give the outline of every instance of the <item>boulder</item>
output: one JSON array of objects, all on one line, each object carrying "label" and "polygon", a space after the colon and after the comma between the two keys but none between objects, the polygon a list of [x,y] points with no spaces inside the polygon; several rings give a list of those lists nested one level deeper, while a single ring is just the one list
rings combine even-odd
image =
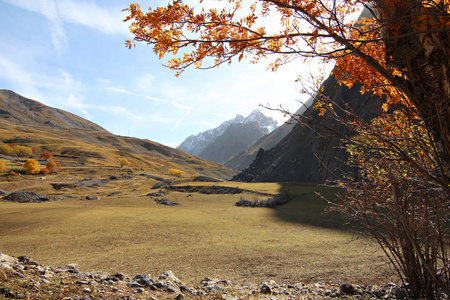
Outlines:
[{"label": "boulder", "polygon": [[181,204],[166,198],[163,198],[159,199],[155,199],[155,202],[159,204],[170,206],[181,206]]},{"label": "boulder", "polygon": [[4,199],[9,201],[21,203],[37,203],[46,202],[50,201],[50,197],[37,193],[26,191],[19,191],[11,193],[4,197]]}]

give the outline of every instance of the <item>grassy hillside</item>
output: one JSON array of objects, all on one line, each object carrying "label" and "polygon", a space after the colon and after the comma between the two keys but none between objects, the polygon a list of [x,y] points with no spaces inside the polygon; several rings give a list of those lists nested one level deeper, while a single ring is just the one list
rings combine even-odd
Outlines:
[{"label": "grassy hillside", "polygon": [[[67,112],[46,106],[36,101],[26,98],[7,90],[0,90],[0,144],[11,144],[38,148],[39,151],[46,150],[54,154],[56,160],[62,163],[63,167],[71,167],[90,166],[106,168],[113,168],[118,166],[118,158],[125,158],[132,164],[128,167],[134,171],[145,171],[157,174],[166,174],[169,169],[174,168],[184,171],[187,176],[203,175],[221,178],[231,178],[235,172],[218,164],[207,161],[152,141],[129,137],[113,135],[99,126],[87,120]],[[23,165],[23,159],[19,159],[17,165]]]}]

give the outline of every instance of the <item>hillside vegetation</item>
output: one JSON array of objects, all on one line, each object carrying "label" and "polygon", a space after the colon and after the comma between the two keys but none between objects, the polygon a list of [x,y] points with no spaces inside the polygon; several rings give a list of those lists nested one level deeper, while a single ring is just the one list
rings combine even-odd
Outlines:
[{"label": "hillside vegetation", "polygon": [[[90,167],[113,168],[119,165],[119,158],[126,158],[130,163],[129,168],[134,171],[145,171],[155,174],[166,174],[168,170],[173,168],[181,170],[188,176],[205,175],[220,178],[230,178],[235,172],[215,163],[200,159],[176,149],[171,148],[152,141],[129,137],[114,135],[97,125],[82,118],[64,111],[48,107],[36,101],[26,98],[7,90],[0,90],[0,143],[34,147],[41,151],[46,150],[54,154],[56,160],[60,162],[65,168],[76,167]],[[13,166],[23,165],[24,159],[14,159]]]}]

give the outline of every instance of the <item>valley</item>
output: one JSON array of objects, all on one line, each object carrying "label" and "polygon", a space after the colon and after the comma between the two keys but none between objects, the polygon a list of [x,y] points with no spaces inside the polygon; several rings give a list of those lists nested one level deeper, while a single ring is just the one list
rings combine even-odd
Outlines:
[{"label": "valley", "polygon": [[[0,198],[0,250],[5,254],[17,257],[29,256],[45,266],[60,266],[75,263],[81,272],[103,271],[113,273],[158,275],[170,269],[183,282],[194,286],[207,276],[230,281],[242,287],[249,283],[258,284],[265,280],[273,280],[279,284],[324,283],[383,284],[397,279],[375,241],[361,234],[347,230],[339,215],[324,212],[328,203],[315,192],[319,192],[325,199],[333,200],[340,189],[314,183],[254,183],[229,181],[237,172],[221,165],[151,141],[115,135],[92,123],[66,112],[49,108],[39,103],[5,90],[0,95],[7,99],[0,102],[0,107],[6,117],[0,119],[2,146],[13,149],[11,154],[1,154],[0,158],[5,164],[5,170],[0,176],[0,189],[7,195],[18,191],[42,194],[45,201],[40,203],[19,203],[7,200],[8,196]],[[42,157],[42,152],[50,152],[62,168],[56,172],[31,174],[24,169],[24,162],[35,159],[40,170],[45,169],[48,160]],[[289,202],[278,207],[236,207],[237,201],[262,202],[277,194],[287,195]],[[241,193],[204,194],[194,189],[176,188],[190,185],[229,187],[223,190],[245,190]],[[35,149],[34,153],[23,156],[13,154],[16,146]],[[175,203],[180,205],[170,206],[158,203]]]},{"label": "valley", "polygon": [[[183,185],[219,185],[242,188],[274,194],[282,192],[290,194],[291,202],[276,208],[248,208],[235,206],[236,202],[243,198],[254,200],[260,196],[235,194],[209,195],[197,193],[170,192],[166,197],[183,205],[174,207],[157,204],[147,193],[156,191],[151,189],[158,181],[136,174],[130,174],[119,169],[105,171],[95,174],[93,168],[74,176],[65,172],[42,179],[32,175],[18,176],[20,179],[0,183],[0,189],[10,191],[19,189],[38,192],[46,195],[68,198],[42,203],[17,203],[0,200],[0,242],[2,252],[14,256],[28,255],[45,265],[64,265],[75,263],[84,271],[122,272],[127,274],[146,273],[155,275],[171,269],[183,282],[196,283],[208,276],[231,280],[236,283],[255,282],[270,279],[278,283],[319,282],[346,282],[366,284],[382,279],[391,278],[391,272],[385,262],[384,257],[372,241],[358,234],[343,230],[341,218],[332,214],[323,214],[326,203],[313,193],[318,190],[326,197],[332,197],[337,192],[333,188],[307,184],[248,183],[232,182],[213,183],[183,182]],[[56,191],[51,183],[72,183],[83,178],[107,179],[113,176],[119,178],[98,186],[65,188]],[[87,200],[85,196],[96,196],[101,200]]]}]

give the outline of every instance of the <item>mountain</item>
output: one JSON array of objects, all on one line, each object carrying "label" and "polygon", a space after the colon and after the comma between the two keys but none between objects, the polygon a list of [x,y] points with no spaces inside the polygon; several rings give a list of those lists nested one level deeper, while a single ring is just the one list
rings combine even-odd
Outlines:
[{"label": "mountain", "polygon": [[[287,123],[280,126],[271,132],[265,135],[256,141],[253,145],[231,157],[226,161],[224,163],[225,166],[232,169],[241,171],[247,168],[253,161],[255,159],[259,149],[268,150],[275,146],[278,143],[296,126],[292,123]],[[303,104],[295,113],[295,114],[299,115],[303,114],[312,103],[313,99],[311,98]]]},{"label": "mountain", "polygon": [[[348,156],[346,152],[339,147],[340,139],[323,128],[318,126],[312,121],[306,121],[307,126],[297,125],[279,142],[270,150],[259,149],[255,159],[247,169],[234,176],[232,180],[250,182],[323,182],[341,177],[343,173],[353,172],[345,163]],[[355,85],[351,88],[338,84],[333,75],[324,82],[322,89],[322,94],[329,97],[338,104],[346,103],[357,115],[368,121],[376,116],[376,112],[381,106],[381,100],[369,93],[361,94],[359,85]],[[344,135],[350,134],[344,126],[336,124],[326,118],[318,116],[318,111],[310,107],[305,113],[314,119],[319,120]]]},{"label": "mountain", "polygon": [[250,146],[261,137],[273,131],[279,125],[271,118],[266,116],[258,110],[254,110],[249,116],[245,118],[239,114],[233,119],[225,122],[216,128],[208,130],[197,135],[190,136],[178,146],[178,149],[190,154],[195,155],[201,158],[221,163],[223,163],[232,156],[244,150]]},{"label": "mountain", "polygon": [[149,140],[114,135],[96,124],[71,113],[47,106],[37,101],[26,98],[9,90],[0,90],[0,141],[6,144],[11,144],[34,147],[40,150],[47,150],[52,152],[57,160],[62,163],[63,167],[72,166],[82,166],[87,165],[91,168],[95,167],[106,170],[112,167],[117,167],[117,158],[124,157],[129,161],[132,169],[140,170],[157,175],[167,174],[168,169],[173,168],[184,171],[188,176],[195,175],[202,175],[219,178],[227,179],[237,173],[219,164],[204,160],[186,153]]},{"label": "mountain", "polygon": [[73,114],[61,110],[46,106],[41,103],[21,96],[12,91],[2,89],[4,90],[0,90],[0,124],[5,122],[19,125],[23,125],[33,127],[58,128],[64,128],[83,129],[103,132],[107,132],[106,130],[94,123]]}]

